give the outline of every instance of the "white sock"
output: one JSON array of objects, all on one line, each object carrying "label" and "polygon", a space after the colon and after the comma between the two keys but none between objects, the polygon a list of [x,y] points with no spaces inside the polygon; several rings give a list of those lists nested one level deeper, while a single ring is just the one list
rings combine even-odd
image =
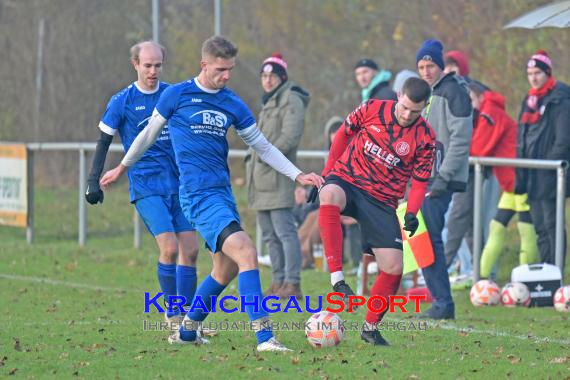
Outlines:
[{"label": "white sock", "polygon": [[331,273],[331,283],[333,286],[338,282],[344,280],[344,276],[343,271],[338,271]]}]

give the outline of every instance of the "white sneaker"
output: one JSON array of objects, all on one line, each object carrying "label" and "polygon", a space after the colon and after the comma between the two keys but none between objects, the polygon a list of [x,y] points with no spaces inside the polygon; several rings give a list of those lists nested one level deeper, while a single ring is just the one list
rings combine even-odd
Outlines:
[{"label": "white sneaker", "polygon": [[217,336],[218,335],[218,331],[217,330],[203,327],[201,327],[200,332],[202,336],[211,337]]},{"label": "white sneaker", "polygon": [[271,260],[269,255],[266,255],[262,256],[258,256],[258,264],[260,265],[267,266],[271,267]]},{"label": "white sneaker", "polygon": [[257,349],[258,352],[292,352],[293,350],[287,348],[274,337],[273,337],[266,341],[260,344],[258,344]]},{"label": "white sneaker", "polygon": [[183,345],[189,345],[187,344],[200,345],[209,344],[209,340],[202,338],[199,332],[197,332],[196,340],[192,341],[186,341],[181,339],[180,336],[180,332],[178,331],[168,337],[168,340],[169,344],[176,345],[174,344]]}]

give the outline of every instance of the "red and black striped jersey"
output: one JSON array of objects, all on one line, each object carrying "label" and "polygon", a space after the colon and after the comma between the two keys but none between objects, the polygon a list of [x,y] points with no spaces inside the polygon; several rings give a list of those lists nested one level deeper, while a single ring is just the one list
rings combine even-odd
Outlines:
[{"label": "red and black striped jersey", "polygon": [[329,163],[332,167],[328,174],[333,174],[354,185],[364,190],[376,199],[393,207],[397,207],[398,200],[403,198],[405,194],[407,183],[411,178],[424,182],[430,178],[436,149],[435,132],[421,116],[411,126],[403,127],[398,124],[395,114],[396,102],[373,99],[363,103],[350,114],[340,128],[338,133],[343,133],[350,140],[344,151],[334,163]]}]

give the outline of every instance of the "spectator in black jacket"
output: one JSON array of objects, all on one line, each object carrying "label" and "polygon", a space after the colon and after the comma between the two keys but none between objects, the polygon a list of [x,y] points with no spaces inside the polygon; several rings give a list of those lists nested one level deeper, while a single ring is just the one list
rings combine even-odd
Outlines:
[{"label": "spectator in black jacket", "polygon": [[[527,77],[531,87],[523,101],[518,121],[517,157],[522,158],[556,160],[565,160],[570,161],[570,87],[554,78],[552,74],[552,62],[546,51],[538,50],[527,63]],[[541,261],[551,264],[555,264],[555,228],[556,206],[556,172],[552,170],[517,169],[515,193],[520,194],[527,192],[532,220],[536,230]],[[569,189],[567,181],[567,195]]]},{"label": "spectator in black jacket", "polygon": [[366,101],[370,99],[391,100],[397,100],[396,93],[391,88],[389,84],[392,74],[386,70],[381,70],[375,61],[368,58],[364,58],[357,62],[354,69],[356,81],[362,89],[362,101]]}]

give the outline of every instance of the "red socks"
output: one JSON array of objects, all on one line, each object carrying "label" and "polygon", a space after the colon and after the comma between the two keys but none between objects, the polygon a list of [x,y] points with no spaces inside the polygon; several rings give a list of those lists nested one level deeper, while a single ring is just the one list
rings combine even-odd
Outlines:
[{"label": "red socks", "polygon": [[[395,295],[398,290],[402,276],[402,274],[395,275],[383,272],[379,272],[374,284],[371,289],[371,296],[382,296],[388,301],[390,295]],[[366,322],[373,324],[379,323],[383,317],[387,310],[389,310],[389,305],[382,313],[374,313],[369,310],[366,315]],[[373,300],[371,305],[374,309],[378,309],[382,308],[382,300]]]},{"label": "red socks", "polygon": [[333,273],[342,270],[342,263],[343,241],[342,229],[340,219],[340,208],[335,205],[321,205],[319,211],[319,221],[320,233],[324,248],[324,251],[329,269],[330,273]]}]

